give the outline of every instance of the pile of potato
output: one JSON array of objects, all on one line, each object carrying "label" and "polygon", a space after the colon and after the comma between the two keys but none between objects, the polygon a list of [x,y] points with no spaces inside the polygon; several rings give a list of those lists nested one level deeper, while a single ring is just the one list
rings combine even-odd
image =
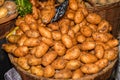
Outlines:
[{"label": "pile of potato", "polygon": [[[44,22],[43,19],[40,13],[39,14],[35,12],[31,14],[28,14],[24,17],[19,17],[16,21],[16,26],[18,26],[14,34],[8,36],[7,39],[9,43],[3,45],[4,50],[10,54],[14,55],[14,60],[18,65],[19,66],[31,74],[41,77],[49,78],[62,79],[78,79],[87,75],[99,73],[103,69],[110,64],[110,62],[116,59],[118,55],[118,40],[110,33],[112,29],[112,27],[109,23],[109,22],[101,18],[102,17],[95,13],[88,13],[88,12],[84,4],[84,2],[80,2],[80,0],[69,0],[69,4],[67,10],[65,14],[61,19],[56,22],[51,23],[47,23],[46,24],[45,19],[49,17],[51,15],[47,15],[47,10],[44,18]],[[38,9],[34,6],[35,9],[40,12],[40,9]],[[34,4],[36,0],[31,0]],[[51,1],[52,0],[48,0],[48,2]],[[49,4],[44,2],[42,2],[46,4]],[[37,15],[37,18],[34,16]],[[50,20],[50,17],[49,19],[46,20]]]}]

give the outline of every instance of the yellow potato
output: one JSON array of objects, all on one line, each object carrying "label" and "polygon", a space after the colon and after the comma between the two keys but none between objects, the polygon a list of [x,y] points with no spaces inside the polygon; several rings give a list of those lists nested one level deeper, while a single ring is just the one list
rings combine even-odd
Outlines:
[{"label": "yellow potato", "polygon": [[16,42],[20,39],[20,35],[10,35],[9,37],[8,35],[7,41],[8,39],[9,43],[18,43]]},{"label": "yellow potato", "polygon": [[90,74],[94,74],[99,72],[100,71],[99,67],[95,64],[86,64],[84,65],[80,68],[83,73]]},{"label": "yellow potato", "polygon": [[22,30],[20,29],[21,28],[17,29],[15,34],[17,35],[21,35],[20,36],[24,34]]},{"label": "yellow potato", "polygon": [[59,56],[63,56],[65,54],[66,50],[65,45],[64,45],[60,42],[55,42],[54,45],[54,49],[57,53]]},{"label": "yellow potato", "polygon": [[54,69],[61,69],[65,68],[66,64],[67,61],[61,57],[59,58],[58,58],[51,63],[53,64],[51,64]]},{"label": "yellow potato", "polygon": [[24,21],[24,17],[18,17],[16,20],[15,25],[19,26],[22,22],[26,22]]},{"label": "yellow potato", "polygon": [[79,24],[80,28],[83,26],[87,25],[87,22],[85,18],[84,20],[81,20],[83,21]]},{"label": "yellow potato", "polygon": [[48,24],[48,27],[52,29],[53,30],[59,30],[59,24],[57,22],[53,22],[53,23]]},{"label": "yellow potato", "polygon": [[87,17],[86,18],[87,21],[92,24],[99,24],[101,22],[101,18],[100,15],[99,15],[95,13],[89,13]]},{"label": "yellow potato", "polygon": [[79,79],[83,77],[84,76],[83,72],[79,69],[77,69],[73,72],[72,77],[72,79]]},{"label": "yellow potato", "polygon": [[63,70],[59,70],[61,71],[55,73],[54,77],[57,79],[70,79],[72,76],[72,72],[70,70],[64,69]]},{"label": "yellow potato", "polygon": [[104,68],[108,65],[108,60],[106,59],[101,59],[99,60],[94,64],[98,65],[98,66],[100,70]]},{"label": "yellow potato", "polygon": [[69,61],[68,61],[65,68],[70,70],[74,70],[78,69],[81,65],[80,61],[78,60],[71,60]]},{"label": "yellow potato", "polygon": [[68,48],[71,48],[73,45],[72,40],[70,36],[66,34],[63,34],[62,37],[62,41],[64,45]]},{"label": "yellow potato", "polygon": [[57,31],[52,31],[52,35],[53,39],[59,41],[57,40],[61,40],[62,35],[61,32]]},{"label": "yellow potato", "polygon": [[104,54],[104,49],[102,45],[96,45],[95,50],[95,56],[99,59],[103,58]]},{"label": "yellow potato", "polygon": [[76,0],[69,0],[69,5],[70,9],[75,10],[79,9],[78,8],[78,4]]},{"label": "yellow potato", "polygon": [[74,20],[75,12],[71,10],[70,9],[67,13],[66,11],[66,15],[68,19],[73,20]]},{"label": "yellow potato", "polygon": [[27,24],[37,23],[36,22],[36,21],[32,15],[30,14],[26,15],[25,15],[24,19]]},{"label": "yellow potato", "polygon": [[37,76],[42,77],[44,72],[44,71],[41,66],[32,66],[30,69],[31,73]]},{"label": "yellow potato", "polygon": [[33,24],[29,24],[31,25],[29,26],[31,30],[37,30],[38,28],[38,24],[36,23],[31,23]]},{"label": "yellow potato", "polygon": [[33,38],[38,38],[40,36],[39,31],[35,30],[28,30],[25,32],[26,36]]},{"label": "yellow potato", "polygon": [[78,46],[73,46],[73,47],[67,50],[65,55],[64,56],[63,55],[64,59],[70,60],[77,59],[80,55],[81,54],[80,50]]},{"label": "yellow potato", "polygon": [[41,37],[41,41],[42,41],[48,45],[49,46],[53,46],[54,43],[52,39],[44,37]]},{"label": "yellow potato", "polygon": [[71,29],[75,32],[74,33],[80,32],[79,31],[80,29],[79,24],[74,25]]},{"label": "yellow potato", "polygon": [[20,39],[17,41],[17,43],[19,46],[23,46],[25,41],[28,40],[27,36],[25,35],[21,35]]},{"label": "yellow potato", "polygon": [[74,31],[70,29],[68,32],[68,35],[72,38],[76,37],[75,36],[75,35]]},{"label": "yellow potato", "polygon": [[68,24],[64,22],[64,23],[61,24],[60,29],[61,33],[64,34],[68,33],[69,27],[69,25]]},{"label": "yellow potato", "polygon": [[113,39],[109,40],[106,44],[110,46],[112,48],[118,46],[119,42],[117,39]]},{"label": "yellow potato", "polygon": [[88,39],[87,37],[85,41],[88,42],[94,42],[94,39],[92,37],[88,37]]},{"label": "yellow potato", "polygon": [[77,40],[79,43],[83,43],[86,39],[84,35],[79,35],[78,37],[77,35]]},{"label": "yellow potato", "polygon": [[84,53],[81,53],[80,58],[81,62],[86,63],[86,64],[89,63],[93,63],[97,61],[98,60],[96,56],[92,54],[86,52],[82,52]]},{"label": "yellow potato", "polygon": [[50,51],[46,53],[42,58],[42,65],[46,66],[50,64],[54,61],[57,56],[57,53],[54,51]]},{"label": "yellow potato", "polygon": [[23,32],[27,32],[25,31],[30,30],[30,28],[28,24],[24,22],[22,22],[19,26],[19,27]]},{"label": "yellow potato", "polygon": [[50,65],[49,65],[45,67],[44,70],[44,77],[48,78],[54,76],[55,72],[54,68]]},{"label": "yellow potato", "polygon": [[92,35],[92,29],[91,28],[87,26],[84,26],[80,28],[80,31],[84,36],[89,37]]},{"label": "yellow potato", "polygon": [[95,42],[89,42],[91,41],[87,42],[86,41],[82,43],[80,47],[81,50],[90,50],[94,49],[96,45]]},{"label": "yellow potato", "polygon": [[90,27],[94,33],[95,32],[97,31],[97,26],[93,24],[88,24],[88,27]]}]

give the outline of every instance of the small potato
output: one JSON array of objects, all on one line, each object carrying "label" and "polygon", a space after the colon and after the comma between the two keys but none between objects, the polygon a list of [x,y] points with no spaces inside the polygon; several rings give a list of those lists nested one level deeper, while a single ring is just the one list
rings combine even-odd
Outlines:
[{"label": "small potato", "polygon": [[78,46],[73,46],[73,47],[67,50],[65,56],[64,54],[63,58],[69,60],[77,59],[80,55],[81,54],[80,50]]},{"label": "small potato", "polygon": [[83,21],[84,17],[84,16],[81,10],[80,9],[75,12],[74,22],[77,24],[81,23]]},{"label": "small potato", "polygon": [[37,23],[36,22],[36,21],[31,14],[25,15],[25,18],[24,19],[27,24]]},{"label": "small potato", "polygon": [[17,64],[22,68],[26,70],[30,69],[30,67],[27,62],[27,58],[23,57],[19,57],[17,61]]},{"label": "small potato", "polygon": [[109,40],[113,39],[115,37],[110,33],[106,33],[107,36]]},{"label": "small potato", "polygon": [[76,0],[69,0],[69,5],[70,9],[75,10],[79,9],[78,8],[78,4]]},{"label": "small potato", "polygon": [[64,24],[63,22],[60,26],[60,30],[62,34],[67,34],[69,29],[69,25],[68,24],[64,22]]},{"label": "small potato", "polygon": [[106,50],[103,58],[108,59],[110,61],[111,61],[117,58],[118,54],[118,52],[117,52],[113,49],[108,49],[110,50]]},{"label": "small potato", "polygon": [[40,33],[43,37],[50,38],[52,38],[52,33],[44,27],[43,26],[39,26],[38,29]]},{"label": "small potato", "polygon": [[74,38],[72,38],[73,46],[77,45],[77,42],[76,37]]},{"label": "small potato", "polygon": [[40,43],[41,42],[39,38],[29,38],[24,41],[24,45],[30,47],[38,46]]},{"label": "small potato", "polygon": [[75,36],[75,35],[74,31],[70,29],[68,32],[68,35],[72,38],[76,37]]},{"label": "small potato", "polygon": [[44,77],[48,78],[54,76],[55,72],[54,68],[50,65],[49,65],[45,67],[44,70]]},{"label": "small potato", "polygon": [[80,61],[78,60],[71,60],[68,62],[67,63],[65,68],[70,70],[74,70],[78,69],[81,65]]},{"label": "small potato", "polygon": [[96,45],[95,50],[95,56],[99,59],[103,58],[104,54],[104,49],[102,45]]},{"label": "small potato", "polygon": [[49,46],[53,46],[53,44],[54,44],[52,39],[44,37],[41,37],[41,41],[42,41],[48,45]]},{"label": "small potato", "polygon": [[74,32],[75,33],[79,32],[80,29],[79,24],[77,24],[71,28]]},{"label": "small potato", "polygon": [[61,40],[62,35],[61,32],[57,31],[52,31],[52,36],[54,40],[57,40],[55,41]]},{"label": "small potato", "polygon": [[98,66],[99,65],[93,64],[86,64],[84,65],[80,68],[83,73],[90,74],[94,74],[99,72],[100,70]]},{"label": "small potato", "polygon": [[94,33],[95,32],[97,31],[97,26],[93,24],[88,24],[88,27],[90,27]]},{"label": "small potato", "polygon": [[110,26],[108,22],[105,20],[103,20],[98,24],[97,31],[101,33],[105,33],[109,31],[109,26]]},{"label": "small potato", "polygon": [[57,79],[70,79],[72,76],[72,72],[70,70],[64,69],[62,70],[61,70],[55,73],[54,77]]},{"label": "small potato", "polygon": [[118,46],[119,42],[117,39],[113,39],[109,40],[106,44],[110,46],[112,48]]},{"label": "small potato", "polygon": [[81,62],[86,63],[86,64],[89,63],[93,63],[97,61],[98,60],[96,56],[92,54],[86,52],[82,52],[84,53],[81,53],[80,58]]},{"label": "small potato", "polygon": [[20,36],[24,34],[22,30],[20,29],[21,28],[17,29],[15,34]]},{"label": "small potato", "polygon": [[40,65],[41,63],[41,58],[37,58],[33,55],[31,55],[28,59],[28,64],[32,66]]},{"label": "small potato", "polygon": [[22,57],[26,55],[27,55],[29,50],[27,46],[20,46],[16,48],[13,54],[14,56],[18,57]]},{"label": "small potato", "polygon": [[31,73],[37,76],[42,77],[44,73],[44,71],[41,66],[32,66],[30,69]]},{"label": "small potato", "polygon": [[36,23],[31,23],[33,24],[29,24],[31,25],[29,26],[31,30],[37,30],[38,28],[38,24]]},{"label": "small potato", "polygon": [[65,68],[66,64],[67,61],[61,57],[59,58],[58,58],[51,63],[53,64],[51,64],[54,69],[61,69]]},{"label": "small potato", "polygon": [[71,48],[73,45],[72,40],[70,36],[66,34],[63,34],[62,37],[62,41],[64,45],[68,48]]},{"label": "small potato", "polygon": [[79,35],[78,37],[77,35],[77,40],[79,43],[83,43],[86,39],[84,35]]},{"label": "small potato", "polygon": [[83,26],[87,25],[87,22],[85,18],[84,20],[81,20],[83,21],[79,24],[80,28]]},{"label": "small potato", "polygon": [[35,30],[27,30],[25,33],[27,37],[36,38],[38,38],[40,36],[39,31]]},{"label": "small potato", "polygon": [[85,41],[88,42],[94,42],[94,39],[92,37],[88,37],[88,39],[87,37]]},{"label": "small potato", "polygon": [[101,18],[100,15],[99,15],[95,13],[89,13],[87,17],[86,18],[87,21],[92,24],[99,24],[101,22]]},{"label": "small potato", "polygon": [[96,45],[102,45],[105,51],[106,50],[110,49],[110,47],[108,44],[101,42],[97,41],[99,42],[96,42]]},{"label": "small potato", "polygon": [[92,36],[95,41],[106,42],[109,40],[108,36],[104,33],[102,33],[96,32],[92,34]]},{"label": "small potato", "polygon": [[21,35],[20,39],[17,41],[17,43],[19,46],[23,46],[25,41],[28,39],[26,35]]},{"label": "small potato", "polygon": [[98,65],[98,66],[100,69],[101,70],[104,68],[108,65],[108,60],[106,59],[101,59],[99,60],[94,64]]},{"label": "small potato", "polygon": [[17,42],[20,38],[20,36],[18,35],[11,35],[9,36],[8,36],[7,40],[11,43],[17,43]]},{"label": "small potato", "polygon": [[41,57],[48,51],[49,47],[48,45],[43,42],[42,42],[38,45],[40,46],[34,47],[35,51],[34,55],[39,58]]},{"label": "small potato", "polygon": [[46,66],[53,62],[57,56],[57,53],[54,51],[50,51],[46,53],[42,58],[42,65]]},{"label": "small potato", "polygon": [[30,28],[28,24],[24,22],[22,22],[19,26],[22,31],[25,32],[28,30],[30,30]]},{"label": "small potato", "polygon": [[82,43],[80,47],[81,50],[90,50],[94,49],[96,45],[95,42],[89,42],[91,41],[87,42],[86,41]]},{"label": "small potato", "polygon": [[71,10],[69,10],[66,14],[67,18],[71,20],[74,20],[75,12]]},{"label": "small potato", "polygon": [[92,29],[91,28],[87,26],[82,26],[84,27],[81,27],[80,31],[84,36],[89,37],[92,35]]},{"label": "small potato", "polygon": [[25,22],[24,19],[24,17],[18,17],[16,20],[15,25],[18,26],[23,22]]},{"label": "small potato", "polygon": [[53,23],[48,24],[48,27],[52,29],[54,31],[55,30],[59,30],[59,24],[57,22],[53,22]]},{"label": "small potato", "polygon": [[83,72],[79,69],[77,69],[73,72],[72,79],[79,79],[84,76]]},{"label": "small potato", "polygon": [[55,42],[54,45],[54,49],[57,53],[59,56],[63,56],[65,54],[66,50],[65,45],[64,45],[60,42]]}]

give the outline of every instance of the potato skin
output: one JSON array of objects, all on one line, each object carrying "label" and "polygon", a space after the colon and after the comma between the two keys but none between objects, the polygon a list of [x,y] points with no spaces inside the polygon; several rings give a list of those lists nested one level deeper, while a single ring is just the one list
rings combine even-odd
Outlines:
[{"label": "potato skin", "polygon": [[57,56],[57,53],[54,51],[50,51],[46,53],[42,58],[42,65],[46,66],[53,62]]},{"label": "potato skin", "polygon": [[76,0],[69,0],[69,7],[73,10],[77,10],[78,9],[78,5]]},{"label": "potato skin", "polygon": [[83,73],[90,74],[94,74],[100,71],[99,67],[95,64],[85,64],[80,68]]},{"label": "potato skin", "polygon": [[55,72],[55,69],[50,65],[49,65],[45,67],[44,70],[44,77],[48,78],[54,76]]},{"label": "potato skin", "polygon": [[78,79],[84,76],[83,72],[79,69],[77,69],[73,72],[72,77],[72,79]]},{"label": "potato skin", "polygon": [[110,40],[106,43],[106,44],[110,46],[111,48],[116,47],[119,43],[120,42],[116,39],[112,39]]},{"label": "potato skin", "polygon": [[30,69],[31,73],[40,77],[42,77],[44,72],[41,66],[32,66]]},{"label": "potato skin", "polygon": [[79,57],[81,53],[79,47],[77,46],[73,46],[73,47],[67,50],[65,55],[62,57],[67,60],[71,60],[75,59]]},{"label": "potato skin", "polygon": [[62,35],[61,32],[57,31],[53,31],[52,34],[53,39],[57,41],[60,40],[61,40]]},{"label": "potato skin", "polygon": [[84,27],[81,27],[80,31],[84,36],[89,37],[92,35],[92,29],[91,28],[87,26],[82,26]]},{"label": "potato skin", "polygon": [[7,39],[9,43],[18,43],[16,42],[20,39],[20,35],[10,35],[10,37],[9,35]]},{"label": "potato skin", "polygon": [[101,22],[101,18],[100,15],[99,15],[95,13],[89,13],[87,17],[86,18],[87,21],[92,24],[99,24]]},{"label": "potato skin", "polygon": [[70,70],[74,70],[78,69],[81,65],[80,61],[78,60],[71,60],[68,62],[67,63],[65,68]]},{"label": "potato skin", "polygon": [[53,46],[54,43],[52,39],[44,37],[41,37],[41,41],[42,41],[48,45],[49,46]]},{"label": "potato skin", "polygon": [[86,63],[86,64],[89,63],[93,63],[97,61],[98,60],[96,56],[92,54],[86,52],[82,52],[82,55],[81,53],[80,58],[81,62]]},{"label": "potato skin", "polygon": [[62,37],[62,41],[64,45],[68,48],[71,48],[73,45],[72,40],[70,36],[66,34],[63,34]]},{"label": "potato skin", "polygon": [[96,45],[95,49],[93,50],[95,50],[95,54],[98,59],[99,59],[103,58],[104,54],[104,49],[102,45]]},{"label": "potato skin", "polygon": [[39,31],[35,30],[28,30],[24,33],[29,37],[36,38],[40,36]]},{"label": "potato skin", "polygon": [[77,40],[79,43],[83,43],[86,39],[87,38],[83,35],[79,35],[77,36]]}]

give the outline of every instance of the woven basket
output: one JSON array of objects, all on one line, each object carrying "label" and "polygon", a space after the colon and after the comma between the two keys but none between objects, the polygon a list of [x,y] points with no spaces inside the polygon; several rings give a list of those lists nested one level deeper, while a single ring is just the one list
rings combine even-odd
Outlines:
[{"label": "woven basket", "polygon": [[118,37],[118,33],[120,29],[120,1],[116,3],[115,3],[102,6],[88,7],[89,12],[94,12],[99,14],[99,16],[100,14],[102,18],[103,18],[109,22],[111,22],[109,23],[113,26],[112,33],[115,37]]}]

